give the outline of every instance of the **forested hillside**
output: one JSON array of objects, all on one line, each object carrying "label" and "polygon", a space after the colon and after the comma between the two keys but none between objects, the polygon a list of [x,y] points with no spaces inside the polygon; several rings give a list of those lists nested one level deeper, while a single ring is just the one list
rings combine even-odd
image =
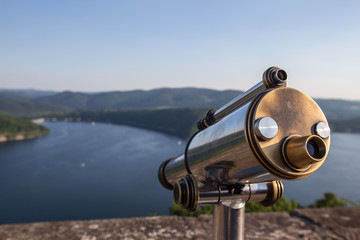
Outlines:
[{"label": "forested hillside", "polygon": [[[69,91],[58,93],[46,91],[44,92],[32,90],[33,91],[25,90],[22,94],[21,90],[15,91],[0,91],[0,111],[16,116],[31,117],[53,113],[68,112],[72,110],[113,110],[136,109],[153,109],[176,108],[217,108],[239,95],[241,91],[230,90],[224,91],[220,91],[208,89],[192,88],[162,88],[146,91],[142,90],[126,91],[120,91],[93,93],[71,92]],[[328,119],[333,120],[339,120],[360,117],[360,102],[335,99],[314,99],[323,110]]]},{"label": "forested hillside", "polygon": [[75,92],[64,92],[49,96],[41,97],[34,100],[35,103],[58,105],[70,107],[79,110],[93,110],[116,109],[126,109],[163,108],[175,108],[192,107],[196,108],[201,107],[219,107],[242,92],[236,91],[219,91],[207,89],[189,88],[180,88],[178,89],[164,88],[146,91],[140,90],[133,91],[94,93],[94,94]]},{"label": "forested hillside", "polygon": [[31,121],[24,119],[20,119],[8,116],[8,115],[1,113],[0,114],[0,142],[7,141],[19,140],[30,139],[37,137],[42,136],[48,133],[49,133],[49,131],[46,127],[32,123]]},{"label": "forested hillside", "polygon": [[356,133],[360,133],[360,117],[358,117],[356,118],[347,119],[343,120],[339,120],[330,122],[330,125],[333,131],[338,132]]},{"label": "forested hillside", "polygon": [[[189,133],[194,131],[196,123],[208,109],[219,107],[242,93],[234,90],[220,91],[208,89],[192,88],[163,88],[146,91],[142,90],[92,93],[72,92],[68,91],[59,93],[47,91],[43,92],[34,90],[0,91],[0,111],[13,116],[31,118],[47,116],[48,117],[56,116],[58,119],[69,118],[74,119],[76,118],[82,121],[92,121],[109,122],[119,124],[124,124],[141,127],[174,134],[184,138],[188,137]],[[331,125],[333,131],[350,132],[360,132],[359,128],[360,122],[360,101],[354,101],[331,99],[315,99],[324,112]]]},{"label": "forested hillside", "polygon": [[80,111],[67,114],[53,114],[48,117],[51,119],[56,118],[57,120],[68,121],[103,122],[103,123],[120,124],[133,126],[158,131],[178,136],[186,140],[190,135],[196,131],[196,124],[199,119],[203,117],[206,112],[206,109],[181,108],[177,109],[133,110],[98,111]]},{"label": "forested hillside", "polygon": [[0,99],[0,112],[16,117],[20,117],[33,118],[41,117],[49,114],[56,113],[67,113],[73,111],[73,109],[65,106],[54,105],[44,104],[37,104],[30,102],[19,101],[11,99]]}]

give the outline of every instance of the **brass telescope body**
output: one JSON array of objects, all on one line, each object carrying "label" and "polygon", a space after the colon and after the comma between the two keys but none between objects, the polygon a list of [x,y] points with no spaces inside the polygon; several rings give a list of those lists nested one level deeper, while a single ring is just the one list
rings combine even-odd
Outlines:
[{"label": "brass telescope body", "polygon": [[[201,130],[191,137],[183,155],[167,160],[160,166],[158,174],[160,181],[164,187],[174,191],[175,202],[190,210],[195,210],[199,203],[209,203],[214,204],[229,200],[229,194],[247,201],[259,201],[266,205],[271,205],[280,197],[283,191],[280,180],[299,180],[307,177],[317,170],[326,159],[330,145],[328,122],[320,107],[308,96],[298,90],[286,87],[286,72],[277,68],[270,68],[263,75],[272,74],[279,84],[271,87],[265,85],[265,81],[253,87],[253,91],[249,91],[218,110],[209,111],[206,118],[202,119],[198,125]],[[252,192],[253,199],[245,194],[248,187]],[[254,191],[263,187],[265,191]]]}]

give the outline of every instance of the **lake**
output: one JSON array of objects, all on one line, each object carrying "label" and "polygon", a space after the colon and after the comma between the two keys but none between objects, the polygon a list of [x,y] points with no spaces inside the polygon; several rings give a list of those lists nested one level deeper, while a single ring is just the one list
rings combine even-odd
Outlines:
[{"label": "lake", "polygon": [[[172,192],[165,189],[157,182],[157,170],[162,161],[182,153],[186,143],[178,138],[151,131],[125,126],[103,124],[52,122],[45,122],[44,125],[51,129],[50,135],[33,140],[0,144],[0,224],[9,223],[64,220],[91,219],[144,216],[152,213],[167,214],[172,200]],[[314,174],[306,179],[295,182],[285,181],[285,195],[289,198],[294,198],[302,204],[308,204],[321,197],[327,191],[334,192],[340,197],[360,201],[360,194],[357,184],[360,180],[360,161],[357,148],[360,142],[360,135],[334,133],[332,137],[332,144],[329,156],[323,166]]]}]

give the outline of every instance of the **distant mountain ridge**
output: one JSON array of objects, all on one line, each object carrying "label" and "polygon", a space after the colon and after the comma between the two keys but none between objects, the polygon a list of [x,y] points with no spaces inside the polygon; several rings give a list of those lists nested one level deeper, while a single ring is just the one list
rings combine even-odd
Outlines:
[{"label": "distant mountain ridge", "polygon": [[[50,112],[55,113],[68,112],[74,110],[89,110],[94,111],[132,109],[155,109],[178,108],[217,108],[239,95],[242,91],[228,90],[222,91],[199,88],[162,88],[151,90],[115,91],[108,92],[88,93],[67,91],[58,93],[58,92],[31,90],[0,90],[0,111],[10,114],[18,116],[22,115],[27,116],[30,112],[25,109],[30,109],[33,113],[38,111],[37,115],[43,115]],[[355,101],[331,99],[315,99],[326,115],[328,119],[336,120],[340,120],[360,117],[360,101]]]},{"label": "distant mountain ridge", "polygon": [[34,98],[38,97],[45,96],[53,95],[57,93],[56,91],[50,91],[31,89],[0,89],[0,98],[9,97],[13,97],[30,98]]},{"label": "distant mountain ridge", "polygon": [[74,109],[64,106],[44,104],[38,104],[27,101],[24,101],[24,99],[17,100],[9,99],[8,98],[2,99],[0,97],[0,112],[10,115],[14,117],[19,117],[34,118],[56,113],[67,113],[73,111]]},{"label": "distant mountain ridge", "polygon": [[70,107],[79,110],[92,110],[115,109],[126,109],[163,108],[196,107],[218,107],[241,93],[240,91],[226,90],[228,91],[219,91],[207,89],[189,88],[181,88],[177,89],[167,88],[162,88],[146,91],[142,90],[126,91],[118,91],[98,93],[91,94],[78,92],[70,92],[68,91],[49,96],[41,97],[34,99],[35,104],[36,103],[59,105]]}]

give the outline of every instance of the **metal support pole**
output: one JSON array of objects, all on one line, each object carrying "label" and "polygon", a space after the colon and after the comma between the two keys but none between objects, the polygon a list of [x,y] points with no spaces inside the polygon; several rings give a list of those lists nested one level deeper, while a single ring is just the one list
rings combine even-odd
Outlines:
[{"label": "metal support pole", "polygon": [[236,201],[226,202],[214,205],[213,224],[213,240],[243,240],[245,233],[244,227],[245,219],[245,201],[240,200]]}]

